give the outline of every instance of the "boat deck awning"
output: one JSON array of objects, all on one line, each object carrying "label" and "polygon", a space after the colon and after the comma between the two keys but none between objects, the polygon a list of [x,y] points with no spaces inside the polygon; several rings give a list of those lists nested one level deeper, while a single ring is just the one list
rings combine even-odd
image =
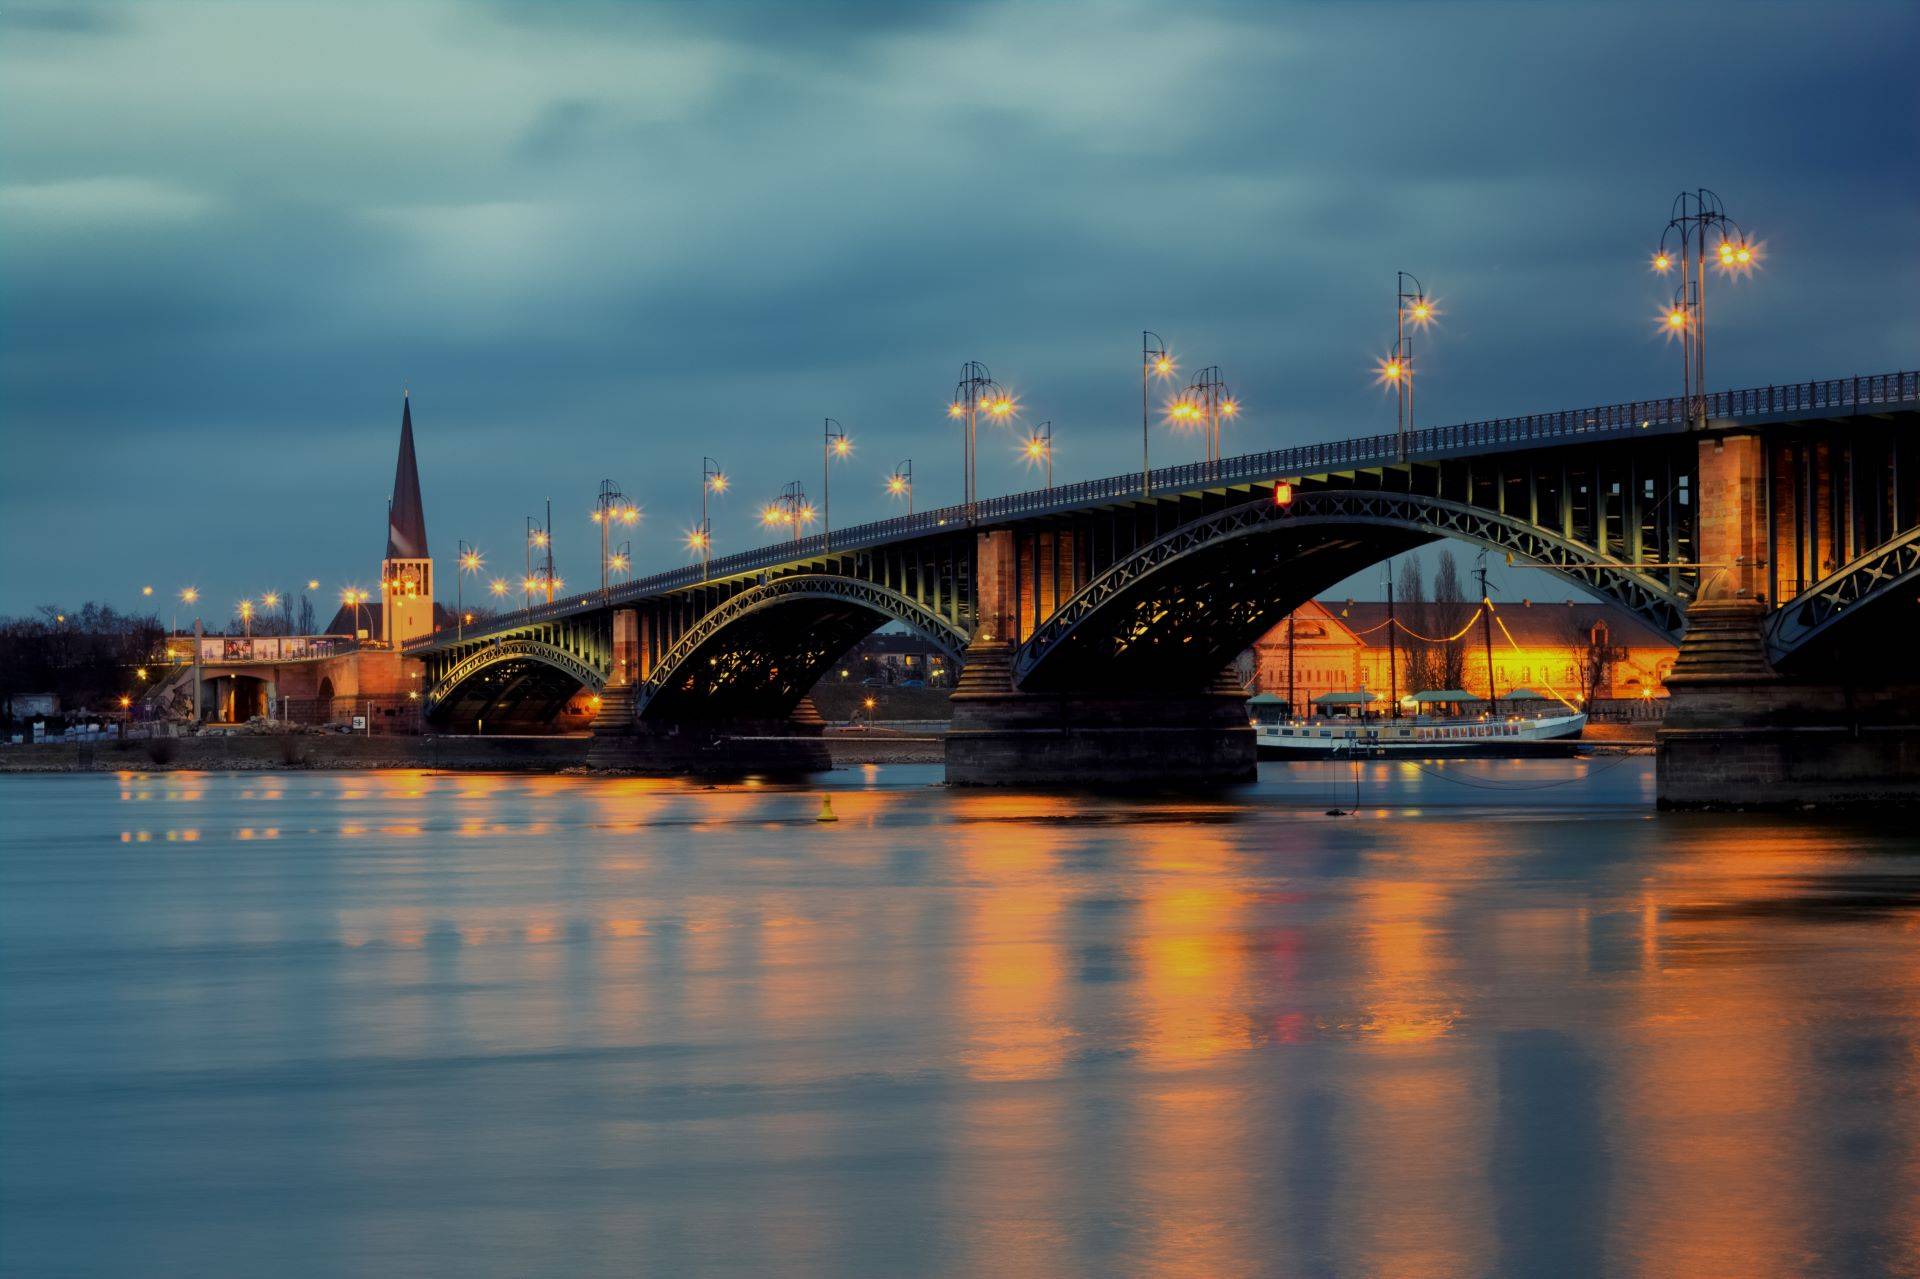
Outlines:
[{"label": "boat deck awning", "polygon": [[1551,700],[1551,694],[1543,693],[1527,688],[1515,688],[1502,695],[1504,699],[1515,700]]},{"label": "boat deck awning", "polygon": [[1345,706],[1366,705],[1378,700],[1377,695],[1367,692],[1340,691],[1322,694],[1312,699],[1312,703],[1317,706]]},{"label": "boat deck awning", "polygon": [[1287,699],[1272,693],[1261,693],[1248,698],[1249,705],[1284,705]]},{"label": "boat deck awning", "polygon": [[1466,690],[1460,689],[1447,689],[1445,690],[1426,690],[1413,695],[1412,700],[1419,704],[1436,703],[1454,703],[1480,701],[1484,699]]}]

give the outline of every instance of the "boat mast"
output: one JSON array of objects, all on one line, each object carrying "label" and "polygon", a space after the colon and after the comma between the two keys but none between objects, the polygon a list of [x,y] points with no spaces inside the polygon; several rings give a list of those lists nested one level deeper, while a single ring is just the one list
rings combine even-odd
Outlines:
[{"label": "boat mast", "polygon": [[1397,682],[1397,643],[1395,635],[1396,628],[1394,603],[1393,564],[1391,559],[1387,563],[1386,584],[1386,597],[1388,618],[1390,689],[1389,717],[1397,719],[1398,711]]},{"label": "boat mast", "polygon": [[1482,551],[1477,569],[1477,575],[1482,595],[1483,634],[1489,685],[1490,717],[1498,717],[1497,689],[1494,678],[1493,650],[1491,641],[1492,609],[1488,584],[1485,555]]}]

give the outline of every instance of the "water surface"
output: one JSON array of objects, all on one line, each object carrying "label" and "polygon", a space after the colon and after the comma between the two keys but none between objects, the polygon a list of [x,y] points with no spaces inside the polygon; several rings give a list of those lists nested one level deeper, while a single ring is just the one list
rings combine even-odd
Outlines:
[{"label": "water surface", "polygon": [[[0,1269],[9,1274],[795,1274],[1768,1275],[1920,1273],[1920,854],[1901,824],[1653,813],[1649,760],[1367,764],[1356,788],[1347,765],[1267,765],[1261,784],[1204,802],[945,791],[935,769],[854,769],[810,787],[411,773],[0,777]],[[840,821],[814,821],[826,791]]]}]

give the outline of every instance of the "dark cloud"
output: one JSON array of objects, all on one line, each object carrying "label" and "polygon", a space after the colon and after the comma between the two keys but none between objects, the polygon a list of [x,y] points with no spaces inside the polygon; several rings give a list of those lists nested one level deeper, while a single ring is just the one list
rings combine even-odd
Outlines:
[{"label": "dark cloud", "polygon": [[[788,478],[818,483],[817,420],[831,414],[855,430],[857,457],[835,480],[835,513],[881,515],[880,476],[912,454],[925,504],[957,495],[957,447],[938,410],[962,360],[984,358],[1056,427],[1060,477],[1126,471],[1138,453],[1138,329],[1163,331],[1192,365],[1218,362],[1250,408],[1230,448],[1378,431],[1392,419],[1367,370],[1390,334],[1393,270],[1417,270],[1446,306],[1421,382],[1422,420],[1460,420],[1666,393],[1679,375],[1651,322],[1662,290],[1640,267],[1677,188],[1712,184],[1770,247],[1762,277],[1714,296],[1714,381],[1765,382],[1911,366],[1920,336],[1914,315],[1918,17],[1911,5],[947,5],[198,5],[128,4],[0,46],[0,233],[5,235],[0,610],[193,580],[216,599],[307,576],[365,582],[379,552],[401,386],[411,386],[433,536],[517,551],[521,516],[552,494],[574,576],[587,571],[584,507],[601,476],[617,477],[649,507],[638,558],[669,564],[697,504],[700,455],[721,456],[740,483],[716,530],[729,549],[759,540],[747,512]],[[1025,482],[1009,442],[988,441],[980,482],[989,491]],[[1157,457],[1189,456],[1193,442],[1156,433]]]}]

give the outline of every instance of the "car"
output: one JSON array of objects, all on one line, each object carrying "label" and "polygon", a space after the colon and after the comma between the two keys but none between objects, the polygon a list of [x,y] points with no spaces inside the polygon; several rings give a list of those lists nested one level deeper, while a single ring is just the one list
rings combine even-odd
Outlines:
[{"label": "car", "polygon": [[925,681],[917,678],[910,678],[902,681],[900,687],[905,688],[925,688]]},{"label": "car", "polygon": [[881,687],[885,686],[885,681],[878,677],[869,677],[861,680],[861,686],[870,688]]}]

